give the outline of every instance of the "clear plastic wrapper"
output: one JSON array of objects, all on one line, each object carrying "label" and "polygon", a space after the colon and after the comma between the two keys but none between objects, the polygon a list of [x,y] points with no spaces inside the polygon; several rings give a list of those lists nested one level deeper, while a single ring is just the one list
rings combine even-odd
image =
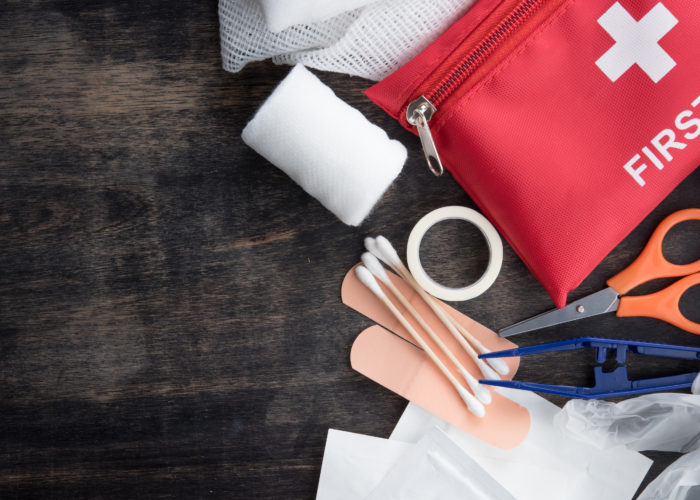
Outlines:
[{"label": "clear plastic wrapper", "polygon": [[700,499],[700,449],[681,457],[672,464],[652,482],[646,488],[638,498],[637,500],[696,500]]},{"label": "clear plastic wrapper", "polygon": [[365,500],[416,500],[466,498],[473,500],[515,500],[515,498],[439,428],[435,427],[426,433],[410,451],[403,456]]},{"label": "clear plastic wrapper", "polygon": [[572,439],[563,439],[552,423],[553,418],[561,409],[533,392],[498,388],[500,393],[528,409],[531,416],[531,428],[525,440],[513,449],[502,449],[464,432],[460,429],[445,422],[414,404],[410,402],[389,439],[415,443],[432,427],[437,426],[445,431],[450,438],[512,495],[519,500],[631,500],[652,463],[647,457],[622,447],[609,450],[601,450],[591,444]]},{"label": "clear plastic wrapper", "polygon": [[599,400],[585,400],[575,399],[568,402],[554,420],[555,424],[567,435],[592,444],[602,449],[606,449],[621,445],[636,451],[654,450],[686,453],[700,448],[700,395],[673,393],[659,393],[646,395],[616,403]]}]

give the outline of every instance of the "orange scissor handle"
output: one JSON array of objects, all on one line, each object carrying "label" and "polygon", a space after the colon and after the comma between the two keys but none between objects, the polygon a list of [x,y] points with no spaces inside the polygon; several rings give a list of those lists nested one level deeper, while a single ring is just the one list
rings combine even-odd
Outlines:
[{"label": "orange scissor handle", "polygon": [[641,296],[627,296],[621,298],[617,311],[617,316],[640,316],[651,317],[665,321],[691,333],[700,334],[700,323],[692,322],[683,316],[679,308],[679,302],[682,295],[693,286],[700,285],[700,272],[679,280],[668,287],[653,294]]},{"label": "orange scissor handle", "polygon": [[652,234],[647,244],[638,257],[630,266],[608,280],[607,284],[621,295],[626,293],[642,283],[663,277],[670,277],[685,276],[700,271],[700,259],[692,263],[681,265],[672,264],[663,256],[662,247],[663,240],[672,227],[681,222],[692,220],[700,220],[700,208],[691,208],[678,211],[665,218],[658,226]]}]

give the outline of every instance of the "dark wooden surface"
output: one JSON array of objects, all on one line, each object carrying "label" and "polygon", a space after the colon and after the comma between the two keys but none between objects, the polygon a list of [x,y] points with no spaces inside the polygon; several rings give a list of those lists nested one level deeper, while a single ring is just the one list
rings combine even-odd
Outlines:
[{"label": "dark wooden surface", "polygon": [[[402,174],[362,228],[348,228],[239,140],[242,127],[289,68],[256,62],[235,76],[220,70],[216,2],[70,1],[4,1],[0,21],[0,422],[0,498],[309,498],[314,496],[328,427],[387,437],[406,402],[351,370],[348,357],[353,338],[372,322],[341,305],[339,291],[343,274],[359,259],[364,235],[384,233],[403,251],[410,228],[428,211],[448,204],[474,205],[449,176],[436,180],[425,168],[417,141],[360,94],[369,82],[349,76],[317,72],[339,95],[407,146],[411,154]],[[546,293],[507,246],[503,272],[485,295],[456,307],[495,329],[551,307]],[[434,276],[456,284],[476,276],[485,259],[485,244],[469,229],[454,222],[431,232],[425,245]],[[604,280],[631,261],[661,218],[676,209],[699,205],[700,171],[693,173],[594,272],[571,296],[578,297],[603,287]],[[658,321],[610,316],[522,337],[528,344],[584,333],[699,346],[700,339]],[[519,378],[587,383],[589,363],[561,357],[524,362]],[[697,227],[674,233],[667,250],[677,257],[698,256]],[[674,459],[676,454],[654,453],[656,462],[645,484]],[[647,361],[637,369],[646,376],[678,369]],[[683,300],[686,311],[697,318],[699,293],[695,289]]]}]

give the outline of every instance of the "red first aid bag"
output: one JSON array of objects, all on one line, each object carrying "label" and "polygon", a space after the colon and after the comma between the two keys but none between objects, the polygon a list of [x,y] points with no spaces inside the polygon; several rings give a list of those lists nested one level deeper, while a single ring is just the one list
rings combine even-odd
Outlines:
[{"label": "red first aid bag", "polygon": [[420,129],[421,140],[434,169],[438,169],[437,155],[546,288],[557,306],[563,307],[567,295],[671,190],[700,164],[700,0],[479,0],[466,14],[418,56],[366,92],[368,96],[410,130]]}]

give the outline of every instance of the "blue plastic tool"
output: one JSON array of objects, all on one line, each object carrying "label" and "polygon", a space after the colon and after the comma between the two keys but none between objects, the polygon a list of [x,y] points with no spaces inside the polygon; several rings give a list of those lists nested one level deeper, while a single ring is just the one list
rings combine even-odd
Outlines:
[{"label": "blue plastic tool", "polygon": [[[700,361],[700,348],[654,343],[591,337],[580,337],[572,339],[513,349],[481,354],[478,358],[497,358],[529,355],[587,348],[597,348],[596,362],[601,364],[594,367],[595,383],[593,387],[582,387],[513,381],[491,380],[480,380],[481,384],[519,389],[585,399],[598,399],[680,389],[690,387],[699,372],[694,372],[678,375],[629,381],[625,364],[627,351],[642,355]],[[607,349],[616,349],[615,359],[620,366],[609,372],[604,372],[602,364],[607,360]]]}]

